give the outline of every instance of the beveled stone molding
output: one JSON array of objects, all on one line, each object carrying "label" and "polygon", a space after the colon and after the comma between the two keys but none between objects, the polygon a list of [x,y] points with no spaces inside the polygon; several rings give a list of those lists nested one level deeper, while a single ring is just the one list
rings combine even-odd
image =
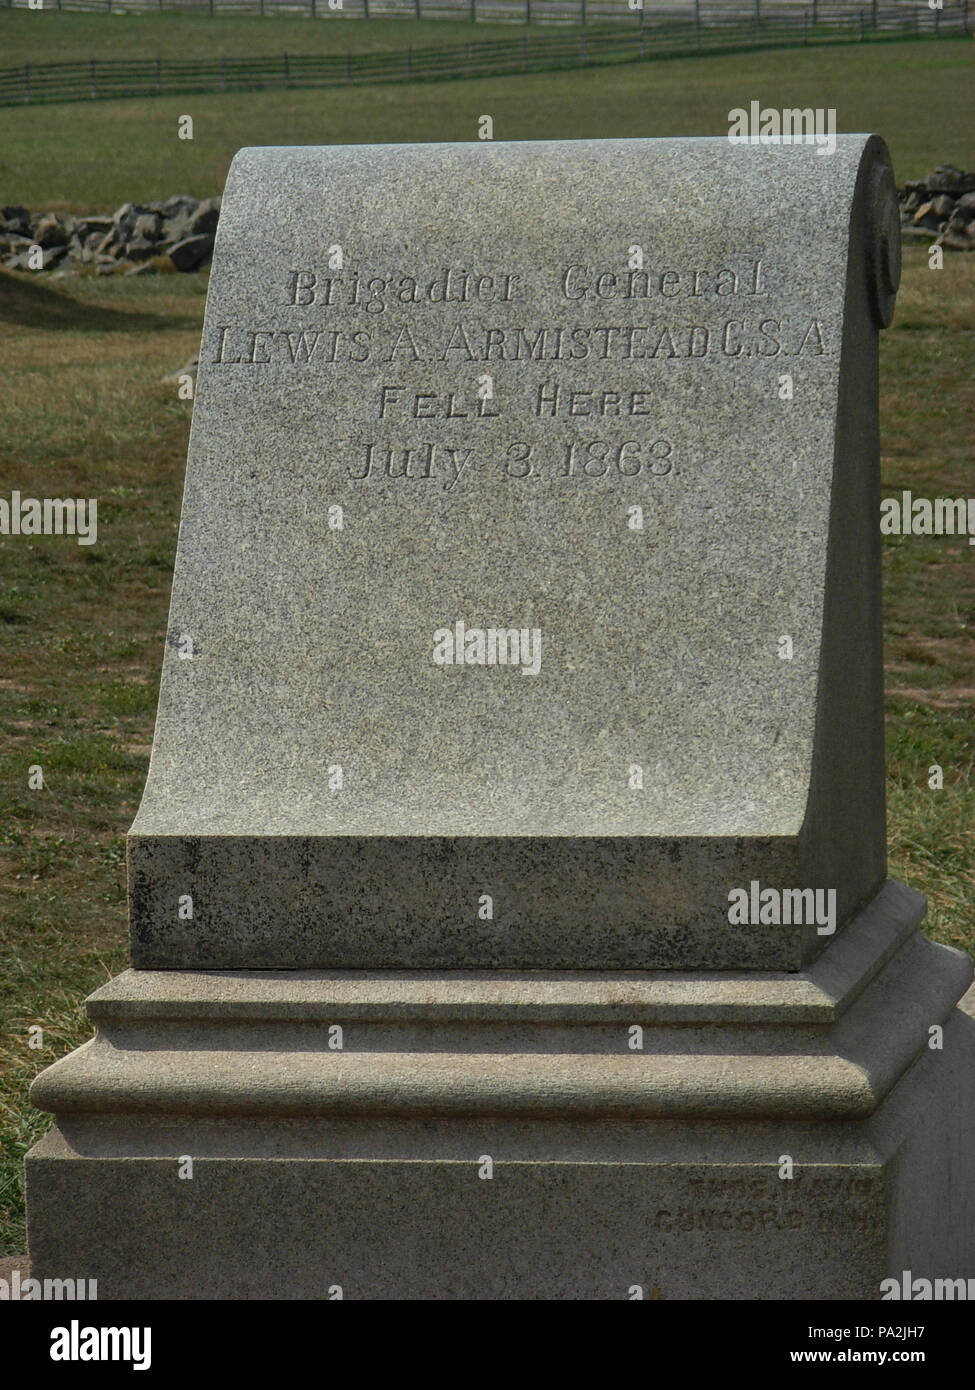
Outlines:
[{"label": "beveled stone molding", "polygon": [[[934,945],[917,933],[924,899],[891,882],[806,975],[737,977],[480,975],[405,977],[383,972],[272,974],[127,972],[93,995],[88,1008],[99,1029],[96,1039],[39,1075],[31,1091],[34,1104],[62,1115],[311,1116],[685,1117],[851,1119],[869,1116],[926,1044],[929,1026],[943,1022],[972,981],[972,963],[960,952]],[[343,1049],[329,1047],[329,1028],[343,1027]],[[643,1028],[642,1050],[630,1050],[631,1026]]]}]

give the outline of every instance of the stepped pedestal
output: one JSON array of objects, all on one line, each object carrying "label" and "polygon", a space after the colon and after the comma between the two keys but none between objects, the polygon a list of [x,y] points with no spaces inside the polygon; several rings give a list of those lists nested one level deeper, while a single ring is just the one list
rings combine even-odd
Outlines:
[{"label": "stepped pedestal", "polygon": [[96,1277],[101,1298],[322,1298],[541,1299],[686,1298],[781,1299],[878,1298],[884,1277],[941,1277],[975,1267],[971,1156],[975,1142],[975,991],[957,1008],[973,973],[968,958],[918,934],[924,901],[893,881],[809,970],[798,974],[275,972],[125,972],[87,1001],[98,1037],[39,1077],[32,1098],[58,1120],[27,1163],[34,1274]]}]

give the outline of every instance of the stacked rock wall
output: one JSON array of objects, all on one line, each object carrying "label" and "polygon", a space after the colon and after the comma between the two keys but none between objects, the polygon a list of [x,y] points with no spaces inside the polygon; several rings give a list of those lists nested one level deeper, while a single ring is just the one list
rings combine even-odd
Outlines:
[{"label": "stacked rock wall", "polygon": [[906,239],[933,240],[951,249],[975,251],[975,173],[966,174],[953,166],[943,165],[922,180],[907,183],[900,193],[902,236]]},{"label": "stacked rock wall", "polygon": [[33,215],[22,206],[0,207],[0,262],[8,268],[24,270],[50,269],[68,273],[85,272],[98,274],[139,273],[148,270],[192,271],[209,262],[220,208],[220,197],[201,199],[176,194],[163,202],[123,205],[111,216],[64,216],[50,211]]}]

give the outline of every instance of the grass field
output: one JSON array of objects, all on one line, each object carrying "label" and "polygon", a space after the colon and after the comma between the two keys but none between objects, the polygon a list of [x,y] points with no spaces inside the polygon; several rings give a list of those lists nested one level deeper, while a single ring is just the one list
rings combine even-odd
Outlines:
[{"label": "grass field", "polygon": [[[54,280],[0,274],[0,494],[98,496],[99,544],[88,548],[56,538],[0,538],[0,1254],[24,1249],[21,1173],[24,1152],[49,1122],[26,1104],[27,1085],[39,1069],[89,1036],[79,1005],[86,993],[125,965],[124,842],[144,781],[153,723],[190,410],[161,379],[195,353],[202,319],[205,276]],[[946,159],[967,163],[966,58],[959,43],[920,44],[832,51],[828,78],[797,52],[519,79],[362,91],[192,100],[199,139],[183,145],[174,138],[177,103],[127,103],[3,113],[7,137],[0,148],[0,200],[94,208],[181,191],[218,192],[231,153],[242,143],[309,140],[470,138],[479,112],[494,112],[498,138],[721,131],[725,110],[757,96],[766,104],[835,104],[842,128],[877,128],[889,138],[903,179]],[[889,538],[884,544],[889,820],[892,873],[930,896],[928,930],[935,939],[975,949],[975,550],[950,538]],[[948,255],[943,271],[929,271],[923,251],[909,246],[895,326],[882,339],[882,451],[885,488],[927,496],[971,494],[971,424],[975,411],[975,255]],[[28,790],[28,767],[44,767],[44,790]],[[944,767],[944,790],[928,789],[928,767]],[[42,1048],[29,1047],[30,1027],[44,1028]]]},{"label": "grass field", "polygon": [[[0,165],[1,201],[68,210],[110,210],[123,202],[165,197],[177,191],[204,197],[220,191],[233,153],[242,145],[475,140],[479,115],[492,114],[496,140],[727,134],[729,110],[758,98],[765,106],[834,106],[840,131],[876,130],[888,138],[899,179],[920,177],[939,161],[972,164],[971,132],[975,125],[975,82],[971,42],[923,41],[829,49],[827,66],[818,50],[785,50],[505,78],[308,91],[283,91],[4,109]],[[194,140],[179,140],[176,123],[182,113],[194,116]]]},{"label": "grass field", "polygon": [[[38,1063],[67,1049],[80,1036],[77,1003],[90,986],[124,964],[123,834],[138,802],[151,740],[160,640],[165,616],[190,408],[158,380],[196,352],[206,284],[201,276],[77,283],[57,290],[28,277],[14,279],[0,272],[0,359],[5,387],[0,396],[0,495],[18,487],[49,494],[99,497],[99,544],[89,548],[42,537],[28,548],[0,537],[0,1036],[0,1126],[4,1158],[0,1179],[0,1252],[23,1247],[23,1233],[8,1224],[19,1181],[16,1163],[38,1122],[24,1105],[26,1085]],[[43,1023],[45,1051],[24,1050],[29,1022]],[[25,770],[35,762],[45,767],[45,789],[30,793]]]},{"label": "grass field", "polygon": [[0,10],[0,68],[31,62],[62,62],[92,59],[166,57],[258,56],[286,51],[293,54],[371,51],[513,37],[513,26],[450,20],[375,19],[367,22],[328,11],[324,0],[315,21],[306,16],[214,16],[183,14],[86,14],[46,11]]}]

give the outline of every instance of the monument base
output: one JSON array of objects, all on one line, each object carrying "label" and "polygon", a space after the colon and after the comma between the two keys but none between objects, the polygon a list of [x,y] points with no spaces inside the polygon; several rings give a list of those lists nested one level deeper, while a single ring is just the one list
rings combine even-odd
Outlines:
[{"label": "monument base", "polygon": [[222,973],[127,971],[87,1000],[97,1037],[37,1077],[31,1099],[57,1115],[57,1125],[27,1157],[29,1243],[34,1277],[97,1278],[99,1298],[660,1299],[877,1299],[884,1277],[975,1278],[975,990],[956,1008],[973,975],[967,956],[921,937],[922,898],[890,882],[808,971],[799,974],[254,972]]}]

